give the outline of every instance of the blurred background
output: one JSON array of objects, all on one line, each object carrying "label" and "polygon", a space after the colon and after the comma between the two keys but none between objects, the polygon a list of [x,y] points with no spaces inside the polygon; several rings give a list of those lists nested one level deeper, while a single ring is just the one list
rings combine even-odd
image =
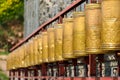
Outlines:
[{"label": "blurred background", "polygon": [[9,49],[17,43],[23,38],[23,21],[24,5],[24,0],[0,0],[0,80],[8,80],[8,72],[6,70],[6,60],[8,52]]}]

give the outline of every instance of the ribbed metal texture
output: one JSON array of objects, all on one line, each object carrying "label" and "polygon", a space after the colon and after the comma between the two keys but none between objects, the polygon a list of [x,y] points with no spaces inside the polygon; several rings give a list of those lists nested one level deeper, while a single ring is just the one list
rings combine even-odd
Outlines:
[{"label": "ribbed metal texture", "polygon": [[105,50],[120,50],[120,0],[103,0],[102,3],[102,48]]},{"label": "ribbed metal texture", "polygon": [[86,55],[85,50],[85,16],[84,12],[74,12],[73,15],[74,19],[73,20],[73,51],[75,56],[85,56]]},{"label": "ribbed metal texture", "polygon": [[73,52],[73,18],[64,18],[63,25],[63,58],[73,58],[74,57]]},{"label": "ribbed metal texture", "polygon": [[93,3],[91,4],[86,4],[86,9],[85,10],[86,18],[85,16],[86,21],[85,19],[86,29],[86,52],[93,54],[97,53],[101,53],[102,52],[100,48],[101,48],[101,23],[102,25],[101,20],[101,5],[99,4]]}]

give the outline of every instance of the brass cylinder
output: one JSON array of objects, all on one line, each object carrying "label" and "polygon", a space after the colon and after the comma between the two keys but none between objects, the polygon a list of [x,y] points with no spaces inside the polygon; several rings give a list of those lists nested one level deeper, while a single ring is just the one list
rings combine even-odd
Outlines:
[{"label": "brass cylinder", "polygon": [[[15,56],[13,52],[12,57],[12,69],[16,69],[15,64],[16,63],[15,60]],[[14,61],[14,62],[13,63],[13,61]]]},{"label": "brass cylinder", "polygon": [[24,47],[24,55],[23,59],[24,63],[24,67],[27,67],[26,58],[26,48],[25,50],[26,46],[24,43],[23,47],[24,45],[23,49]]},{"label": "brass cylinder", "polygon": [[24,62],[25,58],[25,49],[24,51],[25,46],[21,46],[22,51],[21,55],[22,53],[22,67],[25,67],[25,60]]},{"label": "brass cylinder", "polygon": [[56,24],[55,27],[56,27],[55,30],[55,60],[57,61],[61,61],[65,59],[63,57],[62,54],[63,49],[62,51],[63,40],[62,42],[63,38],[63,24]]},{"label": "brass cylinder", "polygon": [[74,17],[73,22],[73,26],[74,24],[73,29],[73,50],[74,56],[85,56],[86,55],[85,50],[85,16],[84,12],[74,12],[73,15],[73,19]]},{"label": "brass cylinder", "polygon": [[102,49],[107,50],[120,50],[120,0],[103,0],[102,3]]},{"label": "brass cylinder", "polygon": [[54,62],[55,60],[55,45],[54,32],[54,28],[48,28],[47,33],[48,31],[48,61],[50,62]]},{"label": "brass cylinder", "polygon": [[33,60],[34,64],[32,65],[36,65],[37,63],[36,59],[38,58],[36,58],[37,52],[37,50],[36,39],[37,41],[36,37],[34,37],[33,42]]},{"label": "brass cylinder", "polygon": [[11,69],[9,67],[10,64],[9,59],[9,55],[8,55],[6,60],[7,64],[6,67],[7,65],[7,70]]},{"label": "brass cylinder", "polygon": [[14,52],[12,52],[9,57],[11,58],[9,58],[10,62],[9,60],[10,65],[9,63],[9,68],[11,71],[12,67],[12,53]]},{"label": "brass cylinder", "polygon": [[14,64],[14,69],[17,69],[17,63],[16,58],[16,54],[14,52],[13,56],[14,60],[13,66]]},{"label": "brass cylinder", "polygon": [[34,48],[33,38],[30,43],[30,64],[31,66],[34,65],[34,51],[33,46]]},{"label": "brass cylinder", "polygon": [[64,18],[63,21],[63,58],[74,58],[73,51],[73,18]]},{"label": "brass cylinder", "polygon": [[34,65],[38,64],[38,36],[35,36],[34,41]]},{"label": "brass cylinder", "polygon": [[41,34],[39,34],[38,39],[38,53],[39,51],[38,58],[38,63],[41,64],[42,62],[42,38]]},{"label": "brass cylinder", "polygon": [[42,32],[42,61],[44,62],[48,62],[48,40],[47,35],[48,37],[47,32]]},{"label": "brass cylinder", "polygon": [[26,67],[30,66],[29,65],[29,49],[28,51],[29,47],[28,49],[29,45],[28,47],[29,43],[26,43],[26,49],[25,47],[26,52],[25,57],[26,57],[25,61],[26,63]]},{"label": "brass cylinder", "polygon": [[85,25],[86,23],[86,52],[92,54],[98,54],[102,52],[101,47],[101,23],[102,25],[101,20],[101,5],[96,3],[92,3],[90,4],[86,4],[85,12],[86,16],[85,15],[86,20]]},{"label": "brass cylinder", "polygon": [[28,47],[30,48],[27,48],[28,56],[28,63],[29,61],[28,66],[31,66],[31,49],[30,51],[31,47],[30,49],[31,44],[31,40],[28,41]]}]

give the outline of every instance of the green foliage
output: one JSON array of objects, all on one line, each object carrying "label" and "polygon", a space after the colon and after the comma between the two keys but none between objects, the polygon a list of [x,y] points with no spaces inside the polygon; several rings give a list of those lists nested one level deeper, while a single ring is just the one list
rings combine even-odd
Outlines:
[{"label": "green foliage", "polygon": [[7,55],[9,53],[6,51],[4,52],[0,52],[0,55]]},{"label": "green foliage", "polygon": [[9,80],[7,76],[6,75],[1,72],[3,71],[0,71],[0,80]]},{"label": "green foliage", "polygon": [[1,26],[3,24],[5,24],[12,21],[13,20],[19,20],[23,21],[23,17],[24,5],[24,0],[0,0],[0,22]]}]

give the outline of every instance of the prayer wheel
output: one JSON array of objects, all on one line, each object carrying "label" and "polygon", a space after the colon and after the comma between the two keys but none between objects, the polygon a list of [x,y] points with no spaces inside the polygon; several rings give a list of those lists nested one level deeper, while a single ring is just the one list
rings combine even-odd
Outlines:
[{"label": "prayer wheel", "polygon": [[38,64],[38,36],[35,36],[34,41],[34,65]]},{"label": "prayer wheel", "polygon": [[16,62],[13,63],[14,60],[15,62],[15,56],[13,52],[11,56],[12,57],[11,61],[12,59],[12,69],[15,69],[15,64],[14,63]]},{"label": "prayer wheel", "polygon": [[[27,62],[27,53],[26,49],[27,47],[27,43],[25,43],[24,46],[24,67],[27,67],[28,63]],[[18,54],[18,53],[17,52],[17,54]]]},{"label": "prayer wheel", "polygon": [[73,15],[74,20],[73,18],[73,25],[74,23],[73,28],[73,50],[74,56],[85,56],[86,55],[85,50],[85,16],[84,12],[74,12]]},{"label": "prayer wheel", "polygon": [[[27,61],[26,56],[27,58],[26,54],[27,56],[26,47],[26,43],[22,46],[24,46],[24,64],[25,62],[24,66],[27,67]],[[17,54],[18,54],[18,53],[17,52]]]},{"label": "prayer wheel", "polygon": [[62,50],[63,40],[62,42],[63,38],[63,24],[57,24],[55,25],[56,29],[55,27],[55,34],[54,32],[55,36],[55,60],[57,61],[61,61],[65,59],[63,57],[62,54],[63,48]]},{"label": "prayer wheel", "polygon": [[20,69],[22,66],[22,57],[23,53],[22,55],[22,50],[20,49],[21,47],[18,48],[19,52],[17,53],[21,53],[19,55],[20,59],[19,57],[20,63]]},{"label": "prayer wheel", "polygon": [[103,0],[102,3],[102,49],[107,50],[120,50],[120,0]]},{"label": "prayer wheel", "polygon": [[28,67],[29,63],[29,62],[28,59],[29,61],[28,57],[28,53],[29,55],[27,48],[28,50],[28,43],[25,43],[25,58],[24,56],[25,60],[25,67]]},{"label": "prayer wheel", "polygon": [[98,54],[102,52],[101,47],[101,25],[102,25],[101,21],[102,23],[101,18],[101,5],[96,3],[92,3],[90,4],[86,4],[85,10],[85,14],[86,16],[85,17],[86,21],[85,19],[86,29],[86,52],[92,54]]},{"label": "prayer wheel", "polygon": [[48,37],[47,32],[42,32],[42,61],[44,62],[48,62]]},{"label": "prayer wheel", "polygon": [[15,69],[17,69],[17,61],[16,50],[14,54],[13,53],[14,59],[14,64],[13,62],[14,68]]},{"label": "prayer wheel", "polygon": [[[27,50],[27,55],[28,53],[27,58],[28,66],[31,66],[31,49],[30,51],[31,47],[30,49],[31,43],[31,39],[30,41],[29,39],[28,43],[27,47],[28,45]],[[28,49],[28,47],[29,47],[29,48]]]},{"label": "prayer wheel", "polygon": [[48,28],[47,33],[48,31],[48,61],[50,62],[54,62],[55,60],[54,56],[55,58],[55,45],[54,32],[54,28]]},{"label": "prayer wheel", "polygon": [[42,62],[42,38],[41,34],[39,34],[38,41],[38,52],[39,50],[38,59],[38,63],[41,64]]},{"label": "prayer wheel", "polygon": [[34,46],[33,39],[32,37],[30,44],[30,64],[31,66],[34,65],[34,52],[33,48]]},{"label": "prayer wheel", "polygon": [[[18,58],[17,56],[18,60],[18,65],[19,63],[18,67],[21,67],[21,56],[20,51],[21,53],[20,48],[19,49],[18,47],[17,52]],[[12,54],[11,52],[10,54]]]},{"label": "prayer wheel", "polygon": [[[22,46],[20,47],[21,53],[21,63],[22,67],[21,65],[22,68],[25,67],[24,57],[25,53],[24,50],[24,46]],[[17,53],[16,52],[16,54],[17,54]]]},{"label": "prayer wheel", "polygon": [[73,51],[73,18],[64,18],[63,21],[63,58],[74,58]]}]

